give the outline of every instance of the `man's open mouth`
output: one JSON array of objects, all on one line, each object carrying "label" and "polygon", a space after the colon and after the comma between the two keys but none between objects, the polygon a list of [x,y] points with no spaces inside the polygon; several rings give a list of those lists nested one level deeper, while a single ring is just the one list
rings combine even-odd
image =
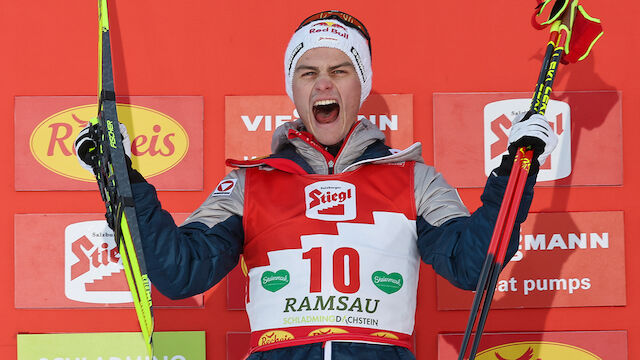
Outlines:
[{"label": "man's open mouth", "polygon": [[317,122],[322,123],[331,123],[337,119],[340,111],[340,106],[336,100],[318,100],[313,105],[313,113],[315,118]]}]

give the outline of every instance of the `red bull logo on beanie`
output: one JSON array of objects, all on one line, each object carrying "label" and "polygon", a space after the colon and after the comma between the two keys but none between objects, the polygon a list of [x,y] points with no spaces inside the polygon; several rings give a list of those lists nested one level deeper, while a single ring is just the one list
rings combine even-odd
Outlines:
[{"label": "red bull logo on beanie", "polygon": [[348,40],[349,36],[346,28],[338,23],[329,21],[325,22],[320,22],[316,23],[310,28],[309,33],[329,33],[338,35]]},{"label": "red bull logo on beanie", "polygon": [[356,219],[356,189],[354,185],[346,182],[332,180],[330,181],[322,181],[314,183],[305,187],[305,192],[306,214],[307,218],[329,221],[344,221]]}]

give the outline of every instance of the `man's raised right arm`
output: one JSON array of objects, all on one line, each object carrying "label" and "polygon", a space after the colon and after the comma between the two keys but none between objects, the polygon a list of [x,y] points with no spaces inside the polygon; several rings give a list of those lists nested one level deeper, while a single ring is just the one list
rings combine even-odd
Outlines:
[{"label": "man's raised right arm", "polygon": [[244,197],[244,170],[234,170],[225,178],[197,210],[189,216],[181,226],[176,225],[171,215],[162,208],[153,185],[146,182],[133,183],[132,187],[147,269],[151,281],[158,290],[166,296],[173,299],[180,299],[204,292],[217,283],[237,265],[243,247],[244,233],[242,220]]}]

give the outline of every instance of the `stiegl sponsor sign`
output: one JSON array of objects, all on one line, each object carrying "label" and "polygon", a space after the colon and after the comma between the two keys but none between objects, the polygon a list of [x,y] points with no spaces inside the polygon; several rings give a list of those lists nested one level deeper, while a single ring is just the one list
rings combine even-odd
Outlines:
[{"label": "stiegl sponsor sign", "polygon": [[[15,282],[21,285],[15,289],[15,308],[30,309],[56,308],[60,309],[83,308],[129,308],[133,307],[127,281],[121,263],[121,259],[113,237],[113,233],[104,220],[104,214],[16,214],[14,218],[15,230]],[[203,294],[180,300],[171,300],[165,297],[158,291],[152,290],[154,306],[187,307],[201,307],[203,303]],[[187,217],[187,213],[172,213],[174,220],[179,224]]]},{"label": "stiegl sponsor sign", "polygon": [[91,303],[113,304],[118,303],[132,303],[132,296],[126,285],[121,259],[116,246],[113,233],[104,220],[88,221],[71,224],[65,228],[65,296],[72,300]]},{"label": "stiegl sponsor sign", "polygon": [[[484,167],[485,175],[489,176],[492,170],[499,166],[503,155],[507,153],[508,139],[513,120],[519,115],[527,111],[531,103],[531,99],[509,99],[488,103],[484,108]],[[541,167],[537,177],[538,181],[545,181],[563,179],[571,174],[571,114],[569,104],[561,101],[550,100],[545,115],[553,130],[558,136],[558,145],[547,159],[545,164]]]},{"label": "stiegl sponsor sign", "polygon": [[[569,91],[554,93],[554,100],[550,101],[545,116],[560,140],[558,145],[542,167],[537,178],[536,187],[565,186],[584,186],[619,185],[623,184],[622,131],[622,94],[618,91]],[[530,109],[530,93],[512,92],[490,93],[435,93],[433,97],[434,119],[434,166],[446,178],[448,183],[457,188],[470,188],[483,187],[490,172],[500,161],[501,156],[507,149],[511,122],[519,114]],[[593,155],[597,148],[597,156]]]}]

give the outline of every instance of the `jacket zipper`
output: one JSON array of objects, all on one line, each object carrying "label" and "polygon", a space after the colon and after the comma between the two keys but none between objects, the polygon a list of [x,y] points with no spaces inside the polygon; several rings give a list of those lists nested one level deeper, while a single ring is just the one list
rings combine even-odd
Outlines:
[{"label": "jacket zipper", "polygon": [[328,174],[333,174],[335,163],[335,158],[313,139],[311,134],[304,132],[298,131],[293,129],[289,129],[288,138],[291,139],[296,137],[302,140],[311,146],[322,154],[328,167]]},{"label": "jacket zipper", "polygon": [[335,164],[333,160],[329,160],[327,164],[328,166],[328,172],[329,174],[333,174],[334,166]]}]

